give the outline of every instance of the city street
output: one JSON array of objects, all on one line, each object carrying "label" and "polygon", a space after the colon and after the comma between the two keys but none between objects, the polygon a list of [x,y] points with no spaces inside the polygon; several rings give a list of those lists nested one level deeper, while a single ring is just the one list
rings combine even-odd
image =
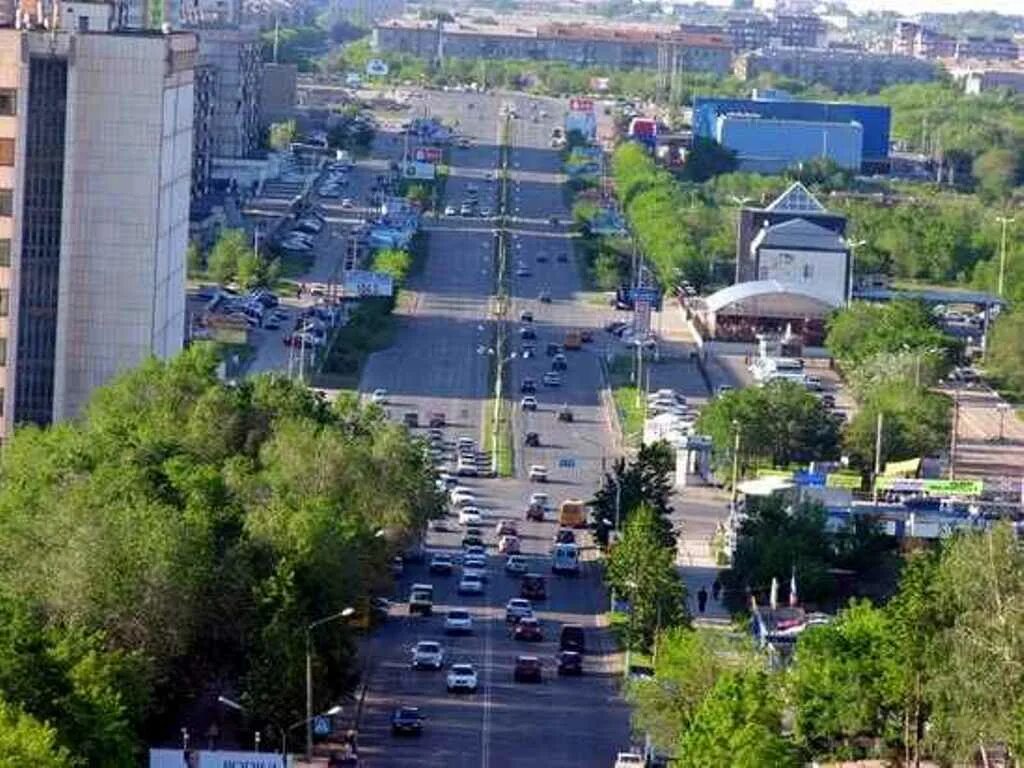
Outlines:
[{"label": "city street", "polygon": [[[546,490],[554,506],[567,497],[587,498],[599,478],[602,460],[614,450],[601,397],[602,381],[596,343],[568,354],[562,387],[543,387],[539,380],[550,365],[545,344],[563,341],[567,330],[593,327],[596,339],[608,311],[578,302],[579,281],[564,226],[569,218],[559,186],[559,155],[548,147],[551,126],[561,123],[564,107],[553,100],[469,94],[431,94],[430,111],[476,141],[472,148],[453,148],[445,202],[458,208],[472,184],[478,187],[482,206],[496,206],[499,123],[503,103],[514,102],[519,116],[511,130],[509,267],[512,275],[508,330],[509,352],[519,352],[520,311],[534,313],[537,355],[529,360],[509,359],[507,398],[514,407],[515,478],[465,480],[482,508],[490,556],[486,593],[478,597],[457,597],[458,567],[452,576],[429,576],[425,565],[408,565],[398,587],[391,620],[369,641],[366,657],[370,685],[361,726],[361,756],[367,766],[608,766],[629,743],[628,710],[618,694],[617,657],[610,634],[598,624],[607,604],[594,551],[584,539],[583,572],[576,578],[551,575],[548,554],[557,525],[551,520],[527,523],[522,516],[531,491]],[[428,219],[429,257],[410,285],[411,300],[403,304],[401,327],[393,347],[372,357],[363,373],[362,392],[386,388],[390,414],[444,412],[450,423],[445,439],[484,437],[496,319],[489,312],[495,287],[495,224],[476,218]],[[545,636],[540,644],[512,641],[504,622],[504,604],[520,594],[518,580],[503,573],[504,558],[494,551],[496,521],[515,519],[531,569],[548,575],[548,598],[536,608]],[[411,670],[410,649],[418,640],[441,640],[451,661],[473,662],[481,679],[476,694],[446,694],[443,672]],[[584,676],[560,678],[555,672],[558,632],[564,622],[584,624],[587,646]],[[396,705],[420,706],[427,718],[421,737],[391,736],[389,714]],[[412,582],[432,582],[436,588],[433,617],[409,617],[406,599]],[[517,654],[534,654],[542,660],[544,682],[538,686],[512,682],[512,668]],[[473,635],[447,639],[441,630],[448,607],[468,607],[476,627]],[[453,516],[427,538],[430,551],[458,551],[462,534]],[[539,408],[536,413],[519,413],[519,382],[528,376],[537,380]],[[551,481],[544,485],[527,481],[526,469],[537,462],[548,466]],[[566,403],[575,412],[573,423],[558,422],[555,411]],[[541,448],[523,447],[526,431],[539,432]],[[540,291],[550,291],[551,304],[538,301]],[[515,277],[520,261],[531,275]]]}]

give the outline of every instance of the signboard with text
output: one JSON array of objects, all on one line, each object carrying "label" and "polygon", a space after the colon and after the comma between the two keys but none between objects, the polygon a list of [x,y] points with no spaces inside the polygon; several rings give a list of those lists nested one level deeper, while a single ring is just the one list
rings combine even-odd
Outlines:
[{"label": "signboard with text", "polygon": [[425,162],[418,162],[414,160],[410,160],[404,164],[403,173],[404,177],[409,179],[424,180],[435,180],[436,167],[433,163]]},{"label": "signboard with text", "polygon": [[344,273],[342,288],[342,296],[356,298],[360,297],[389,296],[393,295],[393,281],[392,276],[379,272],[360,270],[351,270]]},{"label": "signboard with text", "polygon": [[442,159],[442,149],[437,147],[418,147],[413,150],[412,156],[414,161],[429,163],[439,163]]},{"label": "signboard with text", "polygon": [[231,751],[151,749],[149,755],[149,768],[287,768],[284,756],[276,753]]},{"label": "signboard with text", "polygon": [[925,493],[937,496],[980,496],[983,490],[983,480],[952,480],[888,477],[881,476],[876,479],[876,488],[881,491],[887,491],[909,493]]},{"label": "signboard with text", "polygon": [[644,336],[650,331],[651,323],[651,305],[648,301],[642,300],[637,300],[634,305],[633,329],[636,336]]}]

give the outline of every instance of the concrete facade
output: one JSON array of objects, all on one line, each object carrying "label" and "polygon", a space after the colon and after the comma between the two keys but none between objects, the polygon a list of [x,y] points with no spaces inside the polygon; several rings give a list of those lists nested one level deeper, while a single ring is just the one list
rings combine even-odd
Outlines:
[{"label": "concrete facade", "polygon": [[1024,92],[1024,69],[980,69],[970,71],[963,75],[964,89],[967,94],[975,95],[997,89],[1005,89],[1013,91],[1019,94]]},{"label": "concrete facade", "polygon": [[605,66],[618,69],[657,68],[660,61],[674,59],[674,69],[727,73],[731,64],[732,47],[728,38],[721,35],[691,34],[665,27],[619,25],[614,27],[544,23],[532,26],[499,27],[458,22],[445,24],[402,19],[379,24],[374,28],[373,39],[375,49],[384,53],[404,53],[433,60],[448,57],[563,61],[580,66]]},{"label": "concrete facade", "polygon": [[211,135],[212,152],[215,157],[241,158],[250,156],[261,147],[260,99],[263,67],[259,34],[255,28],[240,28],[228,26],[201,26],[193,30],[199,38],[199,63],[214,70],[213,96],[214,110]]},{"label": "concrete facade", "polygon": [[772,73],[806,82],[824,85],[838,92],[876,92],[889,85],[910,82],[929,82],[937,78],[936,67],[927,62],[910,56],[877,54],[837,49],[769,48],[737,56],[733,66],[733,75],[742,80],[752,80],[765,73]]},{"label": "concrete facade", "polygon": [[[14,166],[0,167],[0,250],[10,249],[9,266],[0,267],[0,319],[3,432],[8,435],[15,424],[26,422],[44,424],[78,415],[94,390],[152,355],[168,358],[182,349],[185,317],[185,254],[187,245],[189,193],[192,171],[194,69],[198,46],[192,34],[104,33],[66,34],[0,28],[0,93],[15,93],[17,114],[0,116],[0,137],[14,139]],[[6,189],[12,191],[10,207],[4,201]]]},{"label": "concrete facade", "polygon": [[263,68],[260,103],[261,118],[264,125],[289,119],[293,117],[297,96],[297,66],[292,64],[285,64],[265,63]]}]

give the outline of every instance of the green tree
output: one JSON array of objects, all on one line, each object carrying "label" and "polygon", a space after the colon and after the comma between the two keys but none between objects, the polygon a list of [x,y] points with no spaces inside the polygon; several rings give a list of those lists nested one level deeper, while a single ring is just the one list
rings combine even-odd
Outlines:
[{"label": "green tree", "polygon": [[53,728],[35,719],[21,711],[16,707],[0,699],[0,768],[24,768],[29,765],[35,768],[71,768],[74,764],[67,752],[56,745],[56,735]]},{"label": "green tree", "polygon": [[719,447],[718,460],[723,467],[731,464],[736,432],[740,433],[740,464],[742,469],[765,464],[783,468],[794,462],[831,459],[838,456],[839,434],[838,425],[819,400],[802,385],[786,381],[773,381],[764,386],[732,391],[710,401],[701,412],[696,428],[699,433],[711,436],[714,445]]},{"label": "green tree", "polygon": [[688,154],[684,168],[684,175],[687,180],[698,182],[704,182],[716,176],[736,171],[738,164],[736,153],[713,140],[699,137],[694,139],[693,147]]},{"label": "green tree", "polygon": [[986,360],[986,371],[995,375],[1005,384],[1018,391],[1024,391],[1024,311],[1016,309],[1001,312],[992,327],[988,342],[988,354]]},{"label": "green tree", "polygon": [[293,142],[295,142],[298,135],[297,123],[293,120],[280,122],[271,124],[268,130],[268,143],[271,148],[280,152],[288,150]]},{"label": "green tree", "polygon": [[245,289],[249,290],[254,288],[263,283],[263,263],[260,257],[250,249],[247,249],[238,255],[235,278],[238,285]]},{"label": "green tree", "polygon": [[977,180],[979,192],[983,199],[990,201],[1004,201],[1009,197],[1012,190],[1020,183],[1022,167],[1020,151],[1006,148],[993,148],[985,151],[974,160],[972,171]]},{"label": "green tree", "polygon": [[250,250],[248,238],[244,230],[238,229],[226,229],[221,232],[208,257],[208,272],[211,278],[221,284],[226,284],[237,274],[239,262]]},{"label": "green tree", "polygon": [[664,545],[658,515],[646,505],[638,507],[627,524],[621,540],[610,551],[605,581],[619,594],[627,596],[630,602],[630,614],[627,629],[627,642],[630,648],[643,649],[651,647],[659,630],[687,624],[689,620],[686,604],[686,591],[675,566],[675,547]]},{"label": "green tree", "polygon": [[397,249],[386,249],[378,251],[374,256],[373,265],[374,270],[390,275],[397,284],[401,285],[407,280],[412,263],[411,255],[406,251]]},{"label": "green tree", "polygon": [[957,342],[941,330],[928,308],[923,302],[901,300],[883,304],[856,302],[850,307],[837,312],[829,319],[826,345],[831,353],[843,366],[860,366],[877,354],[894,354],[902,351],[921,352],[937,349],[936,356],[952,362],[958,350]]},{"label": "green tree", "polygon": [[186,257],[186,264],[189,275],[197,275],[203,273],[205,266],[204,255],[198,242],[191,238],[187,246]]},{"label": "green tree", "polygon": [[865,601],[853,603],[828,624],[807,630],[800,636],[787,681],[795,712],[795,739],[813,759],[865,757],[874,753],[873,744],[899,736],[900,694],[898,683],[900,677],[892,640],[892,628],[885,612]]},{"label": "green tree", "polygon": [[769,673],[753,670],[728,671],[718,679],[693,716],[691,725],[680,737],[676,751],[677,764],[684,768],[705,768],[709,766],[732,766],[736,768],[759,768],[763,766],[794,767],[803,764],[792,744],[781,735],[781,707],[774,681]]},{"label": "green tree", "polygon": [[674,454],[665,442],[641,445],[634,460],[628,461],[624,458],[616,459],[591,502],[595,511],[595,535],[600,543],[607,544],[609,532],[618,521],[620,529],[627,524],[632,514],[642,506],[650,508],[656,515],[660,539],[667,545],[674,544],[674,534],[668,517],[671,513],[670,498],[672,492],[671,475],[674,470]]}]

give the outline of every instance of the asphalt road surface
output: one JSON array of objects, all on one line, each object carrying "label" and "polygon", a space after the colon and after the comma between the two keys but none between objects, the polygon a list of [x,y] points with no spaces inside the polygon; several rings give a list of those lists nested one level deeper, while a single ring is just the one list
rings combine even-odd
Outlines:
[{"label": "asphalt road surface", "polygon": [[[610,766],[629,742],[628,711],[619,694],[618,661],[609,632],[597,623],[607,604],[592,546],[583,536],[583,570],[577,578],[551,575],[549,555],[557,523],[524,521],[525,502],[532,491],[547,491],[554,506],[567,497],[587,498],[598,480],[602,461],[615,453],[601,396],[600,342],[569,353],[563,386],[544,389],[539,380],[550,365],[545,344],[563,341],[566,330],[599,327],[609,312],[578,300],[579,283],[564,226],[551,226],[550,216],[569,221],[560,186],[558,155],[548,145],[552,126],[561,122],[565,106],[557,101],[498,95],[431,94],[429,110],[476,140],[471,148],[453,148],[445,201],[458,208],[472,184],[478,187],[481,205],[496,208],[499,123],[503,104],[514,101],[519,116],[511,131],[510,246],[512,270],[522,261],[531,275],[512,278],[509,337],[518,352],[519,312],[533,311],[538,355],[509,361],[510,402],[514,405],[515,478],[464,480],[479,498],[489,550],[489,581],[482,597],[458,597],[457,576],[430,576],[425,565],[408,565],[395,593],[404,600],[413,581],[435,584],[435,613],[431,618],[409,617],[405,602],[394,607],[392,619],[370,639],[365,657],[370,685],[361,725],[361,757],[367,766],[546,766]],[[388,389],[388,409],[397,420],[407,411],[444,412],[453,425],[445,429],[448,441],[463,436],[479,439],[490,415],[485,413],[495,329],[490,298],[494,291],[495,223],[477,218],[445,217],[427,221],[429,257],[411,283],[412,300],[402,308],[402,324],[393,347],[372,357],[365,370],[361,390]],[[494,525],[499,519],[515,519],[532,569],[548,575],[548,599],[535,607],[544,629],[543,642],[526,644],[510,639],[504,619],[504,603],[519,594],[519,580],[505,574],[495,547]],[[445,672],[414,671],[409,666],[412,645],[423,639],[441,640],[451,661],[473,662],[481,683],[476,694],[446,694]],[[584,624],[588,649],[583,677],[559,678],[555,673],[558,632],[563,623]],[[428,719],[420,737],[392,737],[389,725],[390,711],[399,704],[420,706]],[[444,614],[453,605],[471,610],[476,628],[471,636],[448,638],[442,633]],[[514,658],[523,652],[541,657],[545,681],[539,685],[512,682]],[[462,534],[454,515],[428,536],[429,550],[458,552]],[[538,379],[538,412],[519,413],[518,383],[526,376]],[[525,469],[536,462],[549,467],[550,483],[529,483]],[[575,414],[573,423],[558,422],[555,411],[567,403]],[[539,432],[541,448],[524,448],[525,431]],[[551,304],[538,301],[540,290],[550,291]],[[401,152],[401,142],[383,142]]]}]

